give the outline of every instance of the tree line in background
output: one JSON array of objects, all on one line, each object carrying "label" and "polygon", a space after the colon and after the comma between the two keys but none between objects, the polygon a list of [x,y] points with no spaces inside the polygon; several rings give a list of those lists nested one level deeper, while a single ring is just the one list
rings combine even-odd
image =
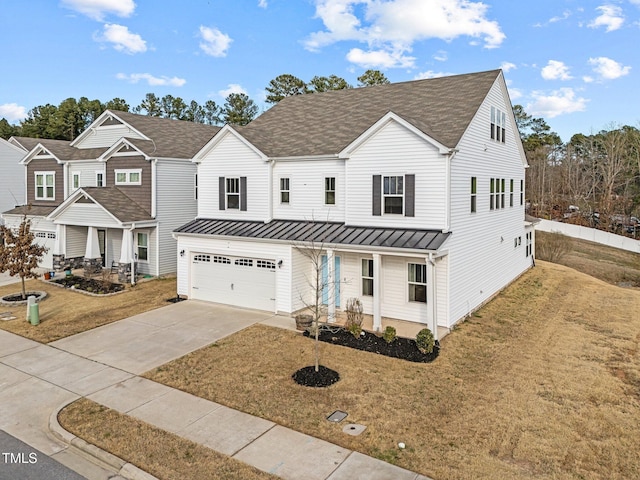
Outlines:
[{"label": "tree line in background", "polygon": [[[159,117],[212,125],[245,125],[255,118],[259,109],[256,103],[244,93],[232,93],[226,97],[224,105],[220,106],[212,100],[208,100],[202,105],[193,100],[188,103],[180,97],[169,95],[159,97],[153,93],[148,93],[139,105],[132,108],[123,98],[115,98],[104,103],[98,100],[68,98],[57,106],[50,104],[34,107],[28,113],[27,118],[18,125],[12,125],[4,118],[0,120],[0,137],[7,139],[13,136],[19,136],[65,140],[73,140],[107,109]],[[292,75],[283,74],[270,81],[266,89],[268,94],[265,100],[269,103],[277,103],[287,96],[352,88],[343,78],[333,75],[327,77],[315,76],[307,83]],[[388,79],[379,71],[369,70],[358,78],[359,87],[389,83]]]},{"label": "tree line in background", "polygon": [[[513,109],[529,166],[526,173],[527,204],[532,215],[547,218],[568,217],[568,221],[606,228],[626,223],[620,217],[640,216],[640,132],[636,127],[612,125],[595,134],[576,134],[565,144],[542,118],[535,118],[525,112],[523,106],[517,105]],[[68,140],[73,140],[107,109],[214,125],[245,125],[255,118],[259,109],[255,102],[244,93],[231,93],[221,107],[211,99],[202,105],[193,100],[188,103],[181,98],[168,95],[161,97],[149,92],[138,106],[132,107],[124,100],[117,97],[105,103],[83,97],[66,99],[57,106],[49,104],[31,109],[26,119],[18,125],[11,125],[4,119],[0,119],[0,137],[22,136]],[[290,96],[353,88],[346,80],[335,75],[313,77],[308,83],[290,74],[282,74],[271,80],[266,88],[265,102],[275,104]],[[390,83],[384,74],[377,70],[368,70],[357,79],[359,88]]]}]

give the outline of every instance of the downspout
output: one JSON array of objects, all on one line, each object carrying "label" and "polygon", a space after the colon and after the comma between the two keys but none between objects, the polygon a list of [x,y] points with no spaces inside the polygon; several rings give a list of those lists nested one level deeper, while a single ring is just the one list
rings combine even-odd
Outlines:
[{"label": "downspout", "polygon": [[451,229],[451,166],[452,160],[455,155],[458,151],[458,149],[453,149],[452,147],[446,155],[447,162],[446,169],[446,181],[445,179],[446,192],[445,199],[446,197],[445,227],[443,231],[448,233]]},{"label": "downspout", "polygon": [[433,323],[433,330],[434,340],[438,341],[439,339],[438,331],[437,310],[437,293],[436,282],[437,278],[434,258],[434,254],[429,251],[427,261],[428,261],[429,269],[428,276],[432,278],[428,278],[428,283],[430,286],[431,309],[430,307]]},{"label": "downspout", "polygon": [[274,194],[273,175],[274,165],[275,161],[271,159],[268,162],[268,207],[267,218],[265,223],[269,223],[273,218],[274,202],[274,197],[273,199]]},{"label": "downspout", "polygon": [[136,272],[135,271],[135,264],[134,241],[134,237],[135,223],[134,221],[130,230],[131,234],[131,256],[130,254],[131,262],[130,268],[131,272],[131,285],[134,286],[136,285],[135,276]]}]

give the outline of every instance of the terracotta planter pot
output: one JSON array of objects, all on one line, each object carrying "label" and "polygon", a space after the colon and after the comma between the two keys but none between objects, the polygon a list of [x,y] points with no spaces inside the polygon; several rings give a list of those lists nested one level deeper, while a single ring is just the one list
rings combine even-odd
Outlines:
[{"label": "terracotta planter pot", "polygon": [[50,280],[51,276],[50,272],[45,272],[44,275],[44,279],[46,280]]},{"label": "terracotta planter pot", "polygon": [[306,315],[298,315],[295,317],[296,325],[296,329],[302,331],[306,330],[311,327],[313,322],[313,318],[312,315],[304,314]]}]

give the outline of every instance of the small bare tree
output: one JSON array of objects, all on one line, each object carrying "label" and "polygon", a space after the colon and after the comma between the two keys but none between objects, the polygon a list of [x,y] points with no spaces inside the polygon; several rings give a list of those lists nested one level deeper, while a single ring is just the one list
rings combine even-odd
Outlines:
[{"label": "small bare tree", "polygon": [[25,215],[16,234],[4,225],[0,226],[1,233],[0,237],[4,237],[4,241],[0,243],[0,272],[8,272],[10,276],[20,275],[21,280],[22,292],[22,298],[26,300],[25,278],[38,278],[38,274],[34,271],[42,257],[48,250],[48,248],[33,243],[34,235],[31,231],[31,222]]}]

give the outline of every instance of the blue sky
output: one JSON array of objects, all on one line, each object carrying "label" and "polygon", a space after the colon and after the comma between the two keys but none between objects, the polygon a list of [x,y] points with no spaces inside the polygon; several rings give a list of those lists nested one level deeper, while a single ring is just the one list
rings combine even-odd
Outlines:
[{"label": "blue sky", "polygon": [[339,75],[355,86],[358,78],[367,68],[380,69],[393,82],[503,68],[513,104],[521,104],[529,114],[543,118],[567,142],[574,133],[593,133],[616,124],[640,126],[640,98],[638,91],[640,68],[640,0],[517,0],[199,0],[0,0],[0,44],[4,45],[0,81],[0,116],[17,124],[31,108],[48,103],[56,105],[68,97],[98,99],[104,102],[118,96],[134,107],[151,91],[160,97],[168,94],[203,104],[210,99],[221,105],[229,92],[245,92],[264,110],[265,86],[279,74],[290,73],[308,82],[314,75]]}]

